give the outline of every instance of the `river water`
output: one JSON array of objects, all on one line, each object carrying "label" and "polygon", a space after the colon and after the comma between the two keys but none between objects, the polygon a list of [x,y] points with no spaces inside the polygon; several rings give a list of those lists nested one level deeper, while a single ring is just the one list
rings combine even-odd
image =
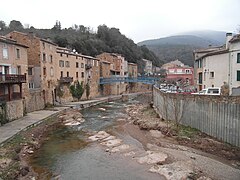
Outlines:
[{"label": "river water", "polygon": [[128,135],[122,132],[116,131],[116,127],[119,123],[118,119],[127,118],[126,106],[132,103],[137,103],[133,101],[130,101],[125,103],[119,102],[113,102],[107,103],[81,110],[82,115],[86,121],[77,127],[66,127],[64,126],[52,132],[39,150],[37,150],[31,158],[30,163],[33,168],[39,175],[39,179],[51,179],[84,180],[137,180],[160,179],[158,175],[151,173],[147,171],[148,168],[144,165],[140,165],[135,161],[118,153],[112,153],[112,154],[105,152],[105,148],[95,142],[91,142],[87,141],[88,133],[86,132],[104,130],[110,132],[124,140],[124,142],[137,147],[140,149],[144,150],[140,142]]}]

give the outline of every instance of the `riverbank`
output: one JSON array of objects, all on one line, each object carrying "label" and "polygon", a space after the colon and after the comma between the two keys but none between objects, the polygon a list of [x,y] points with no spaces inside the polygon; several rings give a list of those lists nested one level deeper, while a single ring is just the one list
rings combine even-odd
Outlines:
[{"label": "riverbank", "polygon": [[[181,127],[181,131],[177,132],[172,124],[166,122],[161,120],[150,105],[152,100],[151,95],[138,95],[134,100],[136,103],[124,105],[126,112],[127,118],[114,119],[116,123],[114,128],[108,132],[107,137],[111,140],[113,134],[118,141],[111,141],[108,144],[106,140],[98,141],[100,148],[108,147],[104,150],[106,154],[112,154],[124,153],[122,157],[126,157],[129,162],[133,160],[141,164],[147,163],[148,171],[159,174],[167,179],[174,179],[180,171],[182,177],[186,175],[193,179],[201,179],[205,178],[216,179],[239,179],[240,175],[239,166],[239,149],[217,141],[193,129]],[[2,179],[38,179],[38,174],[36,174],[28,163],[28,159],[40,148],[42,143],[47,141],[49,137],[49,133],[53,132],[57,129],[61,129],[62,126],[76,126],[84,124],[84,119],[75,106],[62,113],[43,121],[36,126],[31,127],[27,130],[21,132],[10,141],[4,144],[0,149],[0,160],[1,175]],[[109,122],[105,120],[108,106],[109,108],[113,104],[107,104],[109,105],[97,107],[97,111],[101,111],[105,115],[101,117],[97,115],[96,118],[101,118],[103,122]],[[134,142],[136,139],[139,145],[139,141],[143,148],[135,147],[135,143],[129,140],[125,141],[124,137],[130,135]],[[74,148],[79,148],[74,141]],[[100,133],[97,137],[104,135]],[[113,147],[111,143],[116,143]],[[51,174],[48,179],[52,178]],[[128,148],[130,152],[126,152]],[[179,172],[173,171],[178,170]]]},{"label": "riverbank", "polygon": [[139,96],[136,100],[140,99],[140,103],[128,107],[127,110],[129,117],[128,122],[123,126],[124,131],[142,143],[147,150],[154,150],[168,154],[169,158],[164,162],[163,162],[154,169],[152,171],[162,174],[162,168],[171,167],[175,162],[184,161],[191,164],[195,168],[194,173],[194,180],[204,176],[205,177],[213,179],[240,179],[240,148],[232,146],[223,142],[221,142],[195,129],[188,127],[180,126],[178,130],[173,123],[161,120],[150,104],[151,97],[146,98],[142,104],[141,100],[144,97]]}]

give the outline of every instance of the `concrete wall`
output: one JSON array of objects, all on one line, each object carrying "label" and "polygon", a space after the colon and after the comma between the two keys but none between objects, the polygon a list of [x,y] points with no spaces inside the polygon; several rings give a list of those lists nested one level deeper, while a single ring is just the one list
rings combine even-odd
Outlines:
[{"label": "concrete wall", "polygon": [[[177,94],[161,93],[158,89],[154,87],[153,92],[153,96],[154,106],[157,112],[162,118],[172,120],[177,119],[173,116],[177,114],[177,118],[179,118],[181,124],[189,126],[198,129],[207,134],[217,138],[218,139],[236,146],[240,146],[240,108],[240,97],[231,97],[196,95],[183,95]],[[177,105],[178,109],[173,107]],[[177,109],[178,113],[175,113]]]},{"label": "concrete wall", "polygon": [[23,101],[21,100],[16,100],[12,101],[6,102],[6,116],[8,120],[9,121],[10,121],[23,117],[23,111],[24,113],[23,108],[24,110],[23,105]]}]

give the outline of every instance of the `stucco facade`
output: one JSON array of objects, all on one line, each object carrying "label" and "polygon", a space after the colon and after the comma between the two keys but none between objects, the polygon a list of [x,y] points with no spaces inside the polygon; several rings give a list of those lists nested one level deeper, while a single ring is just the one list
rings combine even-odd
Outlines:
[{"label": "stucco facade", "polygon": [[214,48],[216,49],[211,48],[201,51],[194,51],[195,59],[195,63],[194,67],[196,71],[195,77],[196,81],[196,87],[200,90],[204,88],[213,87],[222,87],[225,83],[229,88],[229,94],[232,94],[234,88],[240,88],[240,39],[239,34],[233,37],[232,34],[227,33],[226,41],[226,45],[219,48]]}]

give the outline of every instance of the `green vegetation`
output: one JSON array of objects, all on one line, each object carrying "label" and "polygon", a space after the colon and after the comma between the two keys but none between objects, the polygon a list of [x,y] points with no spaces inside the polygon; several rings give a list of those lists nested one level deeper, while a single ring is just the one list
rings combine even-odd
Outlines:
[{"label": "green vegetation", "polygon": [[159,66],[164,63],[158,59],[156,55],[152,52],[145,46],[139,46],[120,32],[120,30],[116,28],[110,28],[105,25],[98,26],[97,32],[93,32],[95,31],[89,27],[86,27],[82,25],[74,25],[68,28],[62,29],[61,24],[58,20],[52,29],[37,29],[32,26],[25,26],[24,28],[20,21],[12,20],[8,27],[4,21],[0,21],[0,34],[4,35],[14,30],[20,31],[25,33],[32,32],[39,37],[47,39],[49,38],[58,45],[62,47],[66,47],[74,49],[78,52],[86,55],[95,56],[104,52],[115,53],[121,54],[125,57],[127,61],[134,63],[139,63],[142,58],[148,59],[152,61],[154,65]]},{"label": "green vegetation", "polygon": [[89,82],[87,83],[85,89],[86,87],[86,95],[87,99],[89,99],[90,93],[90,86]]},{"label": "green vegetation", "polygon": [[81,98],[84,92],[84,88],[83,83],[82,81],[80,84],[78,80],[77,82],[70,86],[70,91],[72,95],[73,98],[77,98],[78,100],[78,102]]}]

